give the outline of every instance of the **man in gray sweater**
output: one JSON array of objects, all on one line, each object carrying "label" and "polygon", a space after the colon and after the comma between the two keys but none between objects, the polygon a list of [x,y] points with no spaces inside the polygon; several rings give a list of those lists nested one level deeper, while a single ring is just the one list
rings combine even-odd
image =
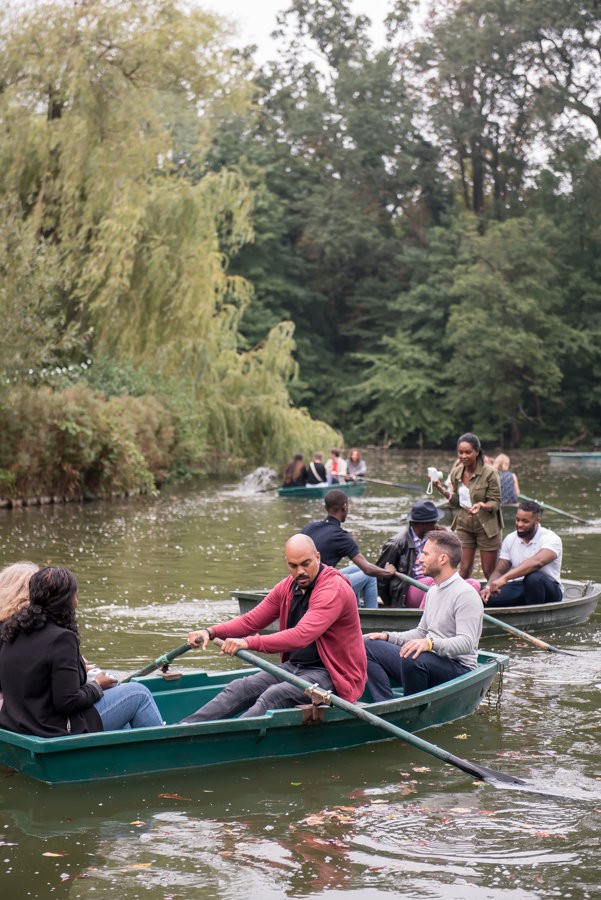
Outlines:
[{"label": "man in gray sweater", "polygon": [[365,638],[367,661],[367,685],[375,702],[392,698],[391,679],[403,686],[405,695],[413,694],[452,679],[476,667],[478,642],[481,634],[483,618],[482,600],[476,590],[459,576],[457,570],[461,557],[461,542],[452,532],[434,531],[429,534],[420,558],[424,568],[424,574],[433,577],[435,584],[429,589],[422,617],[417,628],[403,632],[384,632],[368,634]]}]

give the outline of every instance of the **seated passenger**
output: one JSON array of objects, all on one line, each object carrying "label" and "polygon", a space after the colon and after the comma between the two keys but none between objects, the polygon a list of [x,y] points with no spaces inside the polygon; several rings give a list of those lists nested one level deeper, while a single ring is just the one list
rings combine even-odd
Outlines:
[{"label": "seated passenger", "polygon": [[305,482],[305,474],[304,457],[301,453],[295,455],[293,459],[286,467],[283,478],[283,487],[289,487],[304,486]]},{"label": "seated passenger", "polygon": [[[353,702],[363,694],[366,674],[366,659],[355,597],[347,580],[336,570],[322,563],[313,541],[305,535],[296,534],[287,541],[285,550],[286,560],[290,574],[270,591],[263,601],[250,612],[227,622],[188,633],[188,644],[206,649],[208,642],[216,637],[224,639],[222,651],[233,656],[240,648],[281,654],[281,668]],[[181,721],[188,723],[229,718],[241,713],[241,717],[262,715],[269,709],[280,709],[308,702],[302,690],[266,672],[260,672],[231,682],[225,689],[193,714]],[[277,633],[264,635],[259,633],[278,618],[281,627]]]},{"label": "seated passenger", "polygon": [[516,529],[503,540],[497,565],[482,593],[482,600],[490,607],[508,607],[561,601],[564,594],[560,579],[562,554],[562,540],[556,533],[539,525],[543,509],[534,501],[520,501],[516,514]]},{"label": "seated passenger", "polygon": [[347,495],[341,489],[333,489],[326,494],[324,503],[327,514],[326,518],[310,523],[303,528],[302,533],[311,536],[325,564],[336,566],[345,555],[351,560],[351,564],[339,570],[349,579],[358,601],[363,597],[364,608],[378,608],[378,597],[377,578],[383,579],[390,578],[394,573],[394,567],[389,564],[383,567],[377,566],[369,562],[360,551],[354,539],[342,526],[348,515],[349,503]]},{"label": "seated passenger", "polygon": [[329,458],[325,465],[327,476],[327,480],[328,484],[336,484],[344,482],[347,470],[346,461],[341,457],[340,450],[335,447],[331,449]]},{"label": "seated passenger", "polygon": [[499,454],[494,459],[492,465],[498,472],[500,480],[501,500],[502,505],[518,504],[520,489],[518,479],[515,473],[510,470],[511,459],[505,454]]},{"label": "seated passenger", "polygon": [[0,638],[0,684],[4,697],[4,703],[0,712],[0,727],[19,733],[50,737],[117,729],[161,725],[162,718],[149,690],[143,685],[134,683],[114,686],[116,681],[104,673],[97,675],[95,680],[88,682],[85,664],[79,652],[79,636],[76,622],[77,582],[70,570],[60,567],[46,567],[32,574],[29,585],[29,603],[3,623]]},{"label": "seated passenger", "polygon": [[327,479],[326,469],[323,460],[323,453],[319,452],[314,452],[312,461],[311,461],[304,471],[304,480],[306,485],[316,485],[326,483]]},{"label": "seated passenger", "polygon": [[368,686],[374,702],[394,697],[391,685],[391,678],[402,685],[405,695],[417,693],[466,673],[477,666],[477,651],[483,623],[483,609],[480,597],[473,587],[459,577],[457,570],[461,560],[462,546],[456,535],[447,531],[430,531],[420,558],[426,575],[431,576],[436,584],[428,590],[424,611],[418,626],[405,632],[382,632],[369,634],[365,638]]},{"label": "seated passenger", "polygon": [[[27,561],[7,565],[0,573],[0,624],[29,603],[29,582],[32,575],[39,567],[34,563]],[[0,709],[4,698],[0,692]]]},{"label": "seated passenger", "polygon": [[351,448],[348,455],[346,463],[347,465],[346,480],[356,480],[368,474],[366,464],[362,457],[361,453],[358,448]]}]

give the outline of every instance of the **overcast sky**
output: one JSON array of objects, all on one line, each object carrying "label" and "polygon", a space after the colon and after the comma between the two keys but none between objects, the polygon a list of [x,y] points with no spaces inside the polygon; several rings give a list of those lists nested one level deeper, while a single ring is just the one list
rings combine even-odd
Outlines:
[{"label": "overcast sky", "polygon": [[[256,43],[259,47],[260,55],[264,58],[269,55],[272,47],[269,36],[276,26],[276,14],[289,6],[288,0],[257,0],[253,3],[249,0],[198,0],[198,4],[237,22],[243,43]],[[382,43],[384,34],[383,21],[388,11],[391,0],[354,0],[352,7],[354,14],[367,14],[374,24],[373,38],[376,43]]]}]

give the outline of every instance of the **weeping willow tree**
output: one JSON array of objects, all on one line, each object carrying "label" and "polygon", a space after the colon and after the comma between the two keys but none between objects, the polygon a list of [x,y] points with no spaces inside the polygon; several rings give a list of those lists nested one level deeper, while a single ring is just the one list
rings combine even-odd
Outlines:
[{"label": "weeping willow tree", "polygon": [[[211,171],[207,158],[221,118],[250,110],[254,97],[243,57],[231,49],[229,26],[217,16],[167,0],[88,0],[84,3],[39,2],[6,4],[0,14],[0,191],[5,199],[0,215],[2,304],[16,324],[25,310],[38,327],[30,342],[41,350],[35,359],[65,351],[67,334],[72,358],[90,356],[93,361],[138,367],[181,399],[194,421],[195,433],[232,457],[259,462],[276,461],[313,427],[311,419],[291,409],[286,384],[294,374],[290,329],[275,329],[263,346],[245,354],[239,350],[237,328],[252,295],[249,283],[228,273],[229,256],[252,237],[252,193],[242,176],[234,170]],[[28,250],[12,256],[10,245],[21,244]],[[19,353],[27,357],[27,337]],[[317,440],[324,429],[315,424]]]}]

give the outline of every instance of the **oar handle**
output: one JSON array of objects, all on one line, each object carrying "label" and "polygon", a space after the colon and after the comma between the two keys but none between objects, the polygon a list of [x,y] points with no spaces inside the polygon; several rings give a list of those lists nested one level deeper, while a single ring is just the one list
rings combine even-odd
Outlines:
[{"label": "oar handle", "polygon": [[186,643],[160,656],[156,659],[137,672],[133,673],[121,680],[121,683],[127,683],[136,677],[142,677],[153,672],[157,669],[166,666],[176,658],[193,649],[190,645]]},{"label": "oar handle", "polygon": [[520,493],[518,496],[520,500],[528,501],[536,503],[541,507],[573,519],[587,525],[595,524],[589,520],[576,515],[572,513],[550,505],[544,502],[527,496]]}]

